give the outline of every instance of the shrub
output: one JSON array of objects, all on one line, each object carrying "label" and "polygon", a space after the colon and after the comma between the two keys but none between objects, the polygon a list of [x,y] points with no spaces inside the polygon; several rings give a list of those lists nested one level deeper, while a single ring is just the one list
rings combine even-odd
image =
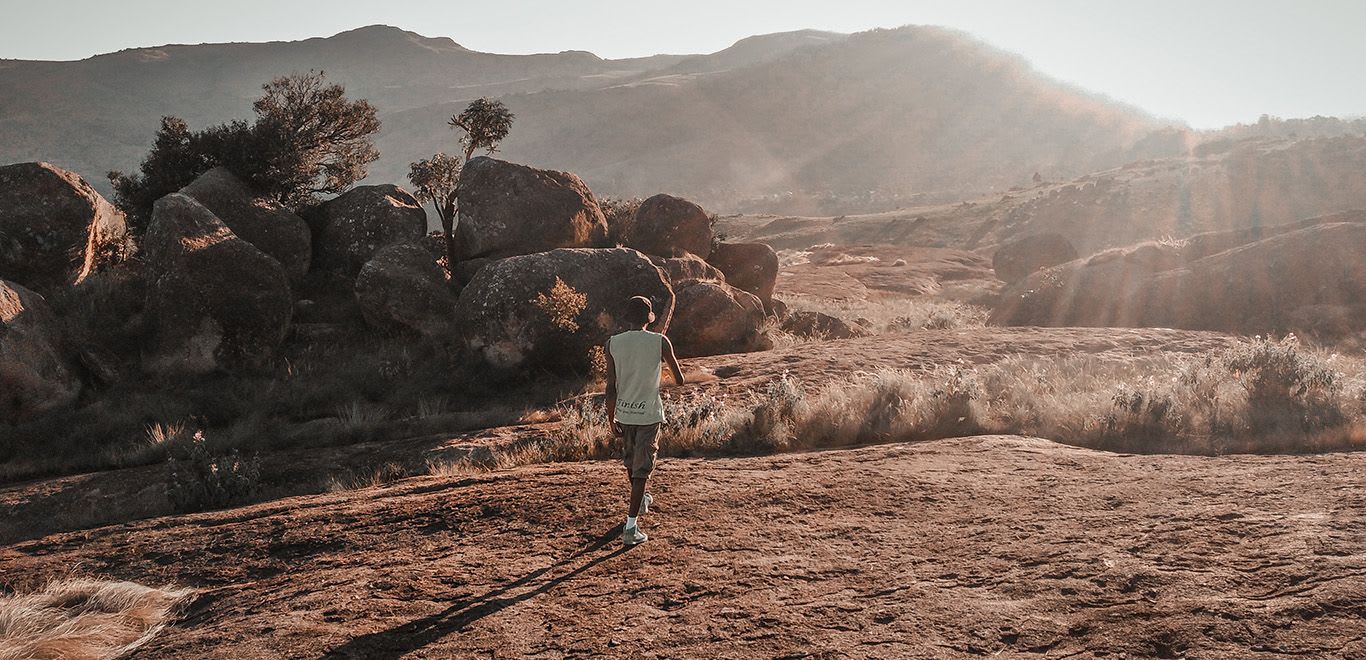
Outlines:
[{"label": "shrub", "polygon": [[322,71],[276,78],[262,87],[264,93],[253,105],[257,118],[252,124],[239,120],[193,132],[180,117],[163,116],[151,150],[141,163],[139,173],[110,172],[108,176],[115,190],[115,203],[126,213],[134,236],[140,236],[148,223],[153,203],[162,196],[177,191],[214,166],[224,166],[268,196],[296,209],[316,201],[316,195],[340,193],[367,175],[367,165],[379,157],[370,138],[380,127],[375,108],[365,100],[350,101],[340,85],[326,84]]},{"label": "shrub", "polygon": [[616,243],[621,242],[635,214],[643,200],[639,197],[625,198],[618,198],[606,197],[598,200],[599,206],[606,220],[610,240]]},{"label": "shrub", "polygon": [[1242,344],[1222,357],[1222,364],[1239,379],[1247,393],[1250,423],[1266,432],[1293,430],[1316,431],[1343,424],[1345,417],[1339,396],[1342,389],[1339,375],[1316,357],[1303,351],[1293,334],[1278,341],[1259,337],[1251,343]]},{"label": "shrub", "polygon": [[746,423],[738,429],[731,441],[733,448],[743,453],[771,453],[786,450],[791,446],[800,421],[806,417],[806,392],[797,380],[784,373],[781,377],[767,384],[754,402]]},{"label": "shrub", "polygon": [[543,312],[553,326],[566,332],[572,333],[578,331],[579,326],[575,319],[583,310],[586,306],[587,296],[574,289],[557,276],[554,284],[548,292],[538,293],[535,299],[530,302]]},{"label": "shrub", "polygon": [[260,463],[258,458],[243,459],[234,448],[225,455],[215,455],[209,451],[201,431],[188,446],[185,458],[179,460],[173,456],[168,461],[170,474],[166,488],[167,497],[177,512],[193,512],[219,508],[247,500],[255,495],[260,485]]}]

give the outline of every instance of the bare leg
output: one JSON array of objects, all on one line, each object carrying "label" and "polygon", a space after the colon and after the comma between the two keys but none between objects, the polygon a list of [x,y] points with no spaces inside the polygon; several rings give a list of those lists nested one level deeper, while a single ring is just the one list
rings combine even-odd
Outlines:
[{"label": "bare leg", "polygon": [[631,492],[629,506],[629,517],[638,517],[646,487],[647,478],[631,478]]}]

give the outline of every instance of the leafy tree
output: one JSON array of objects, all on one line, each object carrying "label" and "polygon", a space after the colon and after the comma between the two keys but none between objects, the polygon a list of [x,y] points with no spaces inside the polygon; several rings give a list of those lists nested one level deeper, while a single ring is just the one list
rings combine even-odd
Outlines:
[{"label": "leafy tree", "polygon": [[348,101],[343,86],[326,82],[322,71],[277,78],[262,87],[266,93],[252,105],[258,117],[255,127],[257,153],[265,167],[258,175],[274,194],[287,205],[296,206],[312,202],[317,194],[339,194],[367,175],[366,166],[380,156],[369,138],[381,128],[375,107],[365,100]]},{"label": "leafy tree", "polygon": [[447,124],[464,132],[460,140],[463,150],[463,160],[441,153],[410,164],[409,181],[415,186],[418,199],[431,202],[442,224],[445,240],[448,267],[453,269],[455,262],[454,224],[457,211],[457,193],[461,172],[477,150],[486,150],[488,154],[496,153],[498,145],[509,133],[514,116],[501,101],[481,98],[470,103],[464,111],[451,117]]},{"label": "leafy tree", "polygon": [[469,162],[475,151],[484,149],[490,154],[496,152],[498,144],[508,135],[514,116],[502,102],[484,97],[474,101],[461,113],[451,117],[447,124],[465,132],[460,141],[464,149],[464,161]]},{"label": "leafy tree", "polygon": [[453,233],[457,199],[456,195],[462,164],[457,158],[438,152],[431,157],[410,164],[409,180],[415,188],[416,197],[420,200],[432,203],[441,222],[444,234],[448,266],[453,265],[455,249]]},{"label": "leafy tree", "polygon": [[317,195],[339,193],[366,175],[366,166],[379,157],[370,139],[380,126],[374,106],[364,100],[348,101],[341,85],[326,84],[323,72],[311,72],[278,78],[263,86],[264,94],[253,104],[257,117],[254,123],[238,120],[192,132],[184,120],[174,117],[163,117],[152,148],[142,162],[138,173],[109,172],[109,178],[115,190],[115,203],[127,213],[135,236],[145,230],[154,201],[184,187],[204,172],[218,166],[226,167],[265,195],[295,209],[314,201]]}]

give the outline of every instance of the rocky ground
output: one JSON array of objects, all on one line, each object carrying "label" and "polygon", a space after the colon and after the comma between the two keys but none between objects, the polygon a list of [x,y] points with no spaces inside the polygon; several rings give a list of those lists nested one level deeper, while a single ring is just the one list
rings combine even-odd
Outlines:
[{"label": "rocky ground", "polygon": [[134,657],[554,657],[608,655],[624,657],[939,657],[1033,654],[1055,657],[1361,657],[1366,654],[1366,506],[1359,486],[1366,455],[1192,457],[1113,455],[1017,437],[982,437],[761,458],[666,461],[652,487],[657,503],[645,521],[653,539],[628,551],[615,540],[622,511],[620,469],[612,462],[542,465],[466,478],[417,478],[381,487],[46,537],[0,549],[0,573],[34,578],[79,570],[152,584],[191,584],[200,594],[185,617]]},{"label": "rocky ground", "polygon": [[[1226,347],[1233,339],[1223,334],[1161,329],[1086,328],[1004,328],[982,327],[876,336],[844,340],[801,343],[784,349],[747,354],[724,355],[684,360],[689,386],[666,390],[670,396],[734,400],[785,374],[814,386],[884,368],[923,370],[946,364],[989,364],[1013,356],[1094,355],[1115,361],[1166,353],[1194,353]],[[8,512],[7,524],[0,526],[0,544],[32,539],[53,533],[166,514],[170,506],[162,494],[166,466],[157,465],[53,478],[0,487],[0,506]],[[552,423],[541,422],[491,428],[473,432],[436,434],[397,441],[365,443],[335,447],[290,449],[267,453],[262,460],[265,481],[292,494],[321,491],[330,481],[363,478],[392,465],[407,471],[422,471],[427,464],[479,460],[547,433]]]}]

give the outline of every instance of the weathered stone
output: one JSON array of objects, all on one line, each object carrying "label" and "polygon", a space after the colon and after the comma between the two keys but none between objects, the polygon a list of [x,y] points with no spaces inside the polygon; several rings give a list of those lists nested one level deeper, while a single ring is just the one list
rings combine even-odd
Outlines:
[{"label": "weathered stone", "polygon": [[124,215],[102,197],[78,175],[47,163],[20,163],[0,167],[0,277],[35,291],[51,293],[89,276],[111,251],[122,251],[127,241],[127,229]]},{"label": "weathered stone", "polygon": [[779,261],[776,253],[768,244],[756,243],[720,243],[715,246],[706,260],[725,274],[726,282],[732,286],[757,296],[767,309],[772,312],[772,300],[779,268]]},{"label": "weathered stone", "polygon": [[657,194],[643,201],[634,213],[625,227],[619,229],[619,234],[625,245],[647,254],[667,257],[680,256],[686,253],[694,254],[706,258],[712,247],[713,233],[708,215],[701,207],[685,199],[663,194]]},{"label": "weathered stone", "polygon": [[313,241],[314,268],[335,270],[354,277],[381,248],[391,245],[421,241],[426,233],[426,212],[415,198],[400,187],[386,184],[357,187],[319,206],[312,215],[315,230]]},{"label": "weathered stone", "polygon": [[456,230],[458,258],[492,257],[497,258],[542,252],[560,248],[596,247],[605,245],[607,232],[606,221],[592,193],[579,177],[570,173],[538,169],[482,156],[471,159],[463,169],[458,190],[459,220]]},{"label": "weathered stone", "polygon": [[309,228],[303,219],[277,202],[263,197],[225,168],[216,167],[203,174],[179,192],[196,200],[213,214],[237,236],[281,264],[293,284],[299,284],[310,268],[311,248]]},{"label": "weathered stone", "polygon": [[992,264],[998,278],[1009,284],[1022,280],[1035,271],[1068,262],[1079,258],[1076,249],[1066,237],[1056,233],[1044,233],[1024,237],[1001,246],[996,251],[993,257]]},{"label": "weathered stone", "polygon": [[610,335],[628,328],[622,318],[628,298],[642,295],[652,300],[657,318],[650,328],[658,332],[668,329],[674,308],[674,295],[662,273],[642,253],[626,248],[601,249],[560,249],[498,260],[483,267],[460,294],[456,312],[464,344],[477,359],[499,369],[544,368],[556,371],[584,372],[589,369],[595,349],[602,347]]},{"label": "weathered stone", "polygon": [[795,311],[787,314],[783,319],[781,325],[782,330],[799,337],[829,339],[845,339],[866,336],[868,333],[860,327],[846,322],[839,318],[816,311]]},{"label": "weathered stone", "polygon": [[385,246],[360,270],[355,283],[356,298],[365,319],[372,327],[387,332],[411,331],[433,340],[449,340],[454,336],[456,299],[445,279],[444,273],[429,251],[419,245],[408,243]]},{"label": "weathered stone", "polygon": [[233,370],[254,369],[268,365],[288,332],[293,306],[288,278],[279,262],[239,237],[203,205],[187,195],[176,193],[157,200],[144,241],[150,276],[147,310],[152,322],[151,346],[143,365],[153,372],[201,374],[221,369]]},{"label": "weathered stone", "polygon": [[692,254],[685,254],[678,257],[672,257],[650,256],[650,260],[664,273],[671,286],[675,286],[682,282],[690,280],[724,281],[725,277],[722,272],[702,259]]},{"label": "weathered stone", "polygon": [[0,279],[0,394],[0,421],[15,424],[69,404],[75,400],[80,391],[80,382],[75,376],[68,356],[63,352],[57,319],[42,296],[13,282]]},{"label": "weathered stone", "polygon": [[764,332],[764,307],[756,296],[720,282],[694,280],[680,284],[676,291],[675,316],[668,333],[680,358],[766,350],[772,347],[772,342]]}]

